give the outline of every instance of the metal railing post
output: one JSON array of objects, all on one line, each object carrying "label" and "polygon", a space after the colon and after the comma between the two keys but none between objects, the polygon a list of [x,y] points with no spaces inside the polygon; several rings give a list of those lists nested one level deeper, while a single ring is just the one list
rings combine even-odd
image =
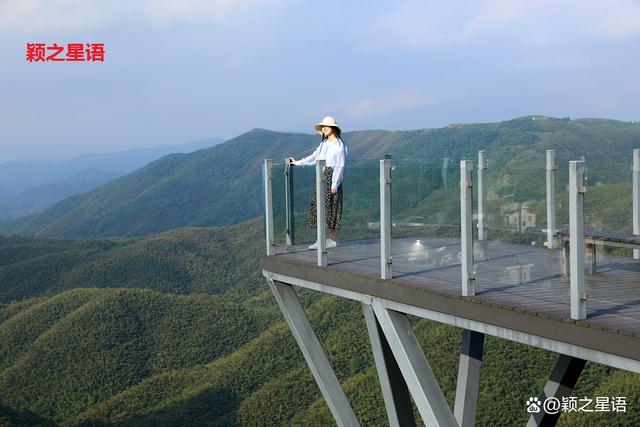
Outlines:
[{"label": "metal railing post", "polygon": [[584,221],[584,194],[586,190],[584,178],[585,165],[585,161],[571,161],[569,171],[569,197],[570,219],[570,292],[571,318],[577,320],[586,319],[586,305],[585,278],[584,266],[585,254]]},{"label": "metal railing post", "polygon": [[275,255],[274,232],[273,202],[272,183],[272,179],[273,159],[265,159],[263,166],[263,178],[265,202],[265,227],[266,249],[267,255]]},{"label": "metal railing post", "polygon": [[[633,235],[640,235],[640,149],[634,149],[633,152],[633,190]],[[640,259],[640,249],[634,249],[633,254],[633,259]]]},{"label": "metal railing post", "polygon": [[556,172],[557,168],[556,151],[557,150],[551,149],[546,151],[546,191],[547,213],[547,243],[549,249],[555,249],[558,247],[557,234],[556,211]]},{"label": "metal railing post", "polygon": [[478,230],[478,240],[480,241],[488,239],[487,232],[487,227],[485,223],[486,209],[486,198],[487,194],[486,183],[486,175],[487,159],[485,150],[478,151],[478,169],[477,174],[478,196],[478,220],[477,224]]},{"label": "metal railing post", "polygon": [[462,285],[462,296],[471,296],[475,295],[475,279],[473,253],[472,213],[472,192],[473,188],[472,179],[473,161],[467,160],[460,161],[460,181],[461,221],[461,244],[462,256],[461,263]]},{"label": "metal railing post", "polygon": [[316,217],[317,231],[317,258],[318,266],[327,266],[326,232],[326,221],[325,196],[324,169],[326,164],[326,160],[318,160],[316,163],[316,197],[317,213]]},{"label": "metal railing post", "polygon": [[380,234],[381,256],[381,279],[392,279],[391,233],[391,156],[385,156],[385,159],[380,160]]},{"label": "metal railing post", "polygon": [[294,168],[292,164],[288,163],[285,166],[285,219],[286,223],[285,238],[287,247],[295,244],[295,227],[293,210],[294,212],[294,203],[293,180],[294,175],[293,172]]}]

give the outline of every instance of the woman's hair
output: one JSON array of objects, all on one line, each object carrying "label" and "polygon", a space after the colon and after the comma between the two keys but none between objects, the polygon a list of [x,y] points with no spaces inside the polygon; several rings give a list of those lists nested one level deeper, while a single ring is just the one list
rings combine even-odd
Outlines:
[{"label": "woman's hair", "polygon": [[[341,137],[341,129],[337,127],[333,126],[329,126],[332,128],[334,136],[335,135],[339,140]],[[322,137],[322,141],[328,140],[327,139],[327,138],[323,133]]]}]

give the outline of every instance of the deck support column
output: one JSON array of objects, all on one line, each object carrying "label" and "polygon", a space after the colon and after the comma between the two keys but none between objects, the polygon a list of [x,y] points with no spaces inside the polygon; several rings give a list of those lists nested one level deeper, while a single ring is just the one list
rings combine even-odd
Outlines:
[{"label": "deck support column", "polygon": [[[540,402],[544,403],[545,399],[552,397],[557,399],[561,402],[563,397],[570,396],[586,364],[585,360],[561,354],[558,359],[549,379],[546,384],[542,393],[539,397]],[[562,412],[560,410],[555,414],[548,413],[541,407],[540,412],[532,413],[526,425],[528,427],[550,427],[555,425]]]},{"label": "deck support column", "polygon": [[458,375],[456,393],[454,412],[455,417],[460,427],[471,427],[475,425],[475,418],[479,393],[480,370],[482,362],[484,348],[485,334],[465,329],[463,331]]},{"label": "deck support column", "polygon": [[475,275],[474,270],[473,247],[472,216],[472,192],[473,188],[472,179],[473,161],[468,160],[464,160],[460,162],[461,226],[461,249],[462,257],[461,261],[462,291],[462,296],[475,296]]},{"label": "deck support column", "polygon": [[[633,182],[633,227],[633,235],[640,235],[640,149],[633,149],[633,174],[632,178]],[[640,259],[640,249],[633,249],[633,259]]]},{"label": "deck support column", "polygon": [[556,211],[556,173],[557,167],[556,150],[546,150],[546,192],[547,214],[547,243],[549,249],[555,249],[558,247],[557,234]]},{"label": "deck support column", "polygon": [[285,239],[287,247],[295,245],[295,233],[294,210],[294,193],[293,189],[294,167],[290,162],[285,165],[285,218],[286,222]]},{"label": "deck support column", "polygon": [[386,309],[381,301],[373,299],[373,309],[391,349],[401,372],[425,425],[432,426],[447,426],[458,427],[457,422],[424,354],[406,314]]},{"label": "deck support column", "polygon": [[381,279],[392,279],[392,273],[391,237],[391,171],[391,155],[386,155],[384,160],[380,160],[380,236],[381,258]]},{"label": "deck support column", "polygon": [[273,159],[265,159],[263,165],[263,178],[265,209],[265,227],[266,249],[267,255],[275,255],[274,230],[273,204],[272,189],[272,179]]},{"label": "deck support column", "polygon": [[570,293],[571,318],[577,320],[586,319],[586,299],[584,262],[585,258],[584,217],[584,210],[583,210],[585,187],[584,179],[585,161],[570,161],[569,186],[570,228]]},{"label": "deck support column", "polygon": [[326,164],[326,160],[318,160],[316,163],[316,203],[317,213],[316,217],[317,237],[317,266],[327,266],[326,232],[326,219],[324,179],[324,169]]},{"label": "deck support column", "polygon": [[486,216],[486,199],[487,195],[486,180],[486,173],[487,163],[486,150],[482,150],[478,152],[478,169],[477,173],[478,197],[478,217],[477,215],[478,241],[488,240],[487,227],[485,222]]},{"label": "deck support column", "polygon": [[267,280],[272,292],[307,363],[334,418],[338,426],[360,426],[356,417],[317,337],[299,301],[292,285],[272,280]]},{"label": "deck support column", "polygon": [[408,389],[391,349],[372,308],[369,304],[363,303],[362,306],[378,375],[387,414],[389,422],[391,427],[411,427],[415,426],[415,422]]}]

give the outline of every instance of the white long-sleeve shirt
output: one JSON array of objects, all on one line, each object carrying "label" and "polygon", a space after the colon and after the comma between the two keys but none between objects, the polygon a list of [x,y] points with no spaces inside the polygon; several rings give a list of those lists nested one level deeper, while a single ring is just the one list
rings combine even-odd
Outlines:
[{"label": "white long-sleeve shirt", "polygon": [[337,189],[342,182],[348,149],[346,145],[339,139],[331,141],[327,140],[322,142],[311,155],[310,155],[292,163],[302,166],[313,165],[319,160],[326,160],[326,167],[332,167],[333,169],[331,189]]}]

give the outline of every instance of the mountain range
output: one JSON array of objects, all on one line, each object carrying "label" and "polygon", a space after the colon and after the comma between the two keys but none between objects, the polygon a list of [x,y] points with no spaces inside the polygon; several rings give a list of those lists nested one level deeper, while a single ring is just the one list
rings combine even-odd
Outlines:
[{"label": "mountain range", "polygon": [[[133,172],[96,189],[67,198],[41,213],[21,218],[3,228],[4,233],[75,237],[142,236],[179,227],[228,225],[248,220],[261,214],[261,164],[263,159],[270,158],[280,162],[288,155],[299,157],[310,153],[318,142],[317,137],[308,134],[282,133],[259,129],[255,129],[219,145],[190,153],[168,155]],[[369,159],[374,161],[389,153],[396,159],[417,159],[436,168],[442,167],[443,159],[447,158],[453,170],[457,170],[456,160],[476,158],[478,150],[487,150],[491,169],[500,174],[512,174],[523,196],[541,196],[545,187],[532,182],[522,171],[545,170],[545,149],[556,148],[561,169],[570,160],[586,158],[590,185],[620,182],[629,179],[632,150],[640,146],[640,124],[599,119],[556,119],[539,116],[528,116],[499,123],[456,125],[444,128],[407,131],[361,131],[345,133],[343,138],[349,147],[349,164],[356,165]],[[375,161],[370,172],[375,180]],[[563,172],[559,181],[567,182]]]}]

